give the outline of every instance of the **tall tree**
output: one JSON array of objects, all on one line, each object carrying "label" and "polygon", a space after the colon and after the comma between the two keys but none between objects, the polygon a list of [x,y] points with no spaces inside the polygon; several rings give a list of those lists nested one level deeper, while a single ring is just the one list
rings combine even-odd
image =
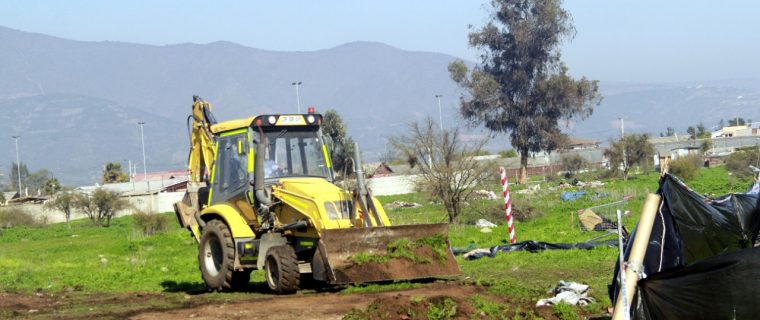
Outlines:
[{"label": "tall tree", "polygon": [[520,181],[526,182],[528,158],[531,152],[552,151],[557,148],[564,136],[560,129],[560,120],[569,121],[574,118],[584,118],[592,114],[594,105],[598,105],[602,98],[598,91],[598,82],[583,78],[577,80],[568,75],[568,69],[561,60],[559,47],[563,40],[573,39],[575,32],[570,15],[561,7],[561,0],[492,0],[493,13],[490,22],[478,30],[469,34],[469,45],[481,50],[481,63],[471,71],[462,60],[457,60],[448,65],[452,79],[468,92],[460,98],[461,114],[473,124],[484,126],[494,134],[509,133],[510,142],[520,155],[521,170]]},{"label": "tall tree", "polygon": [[624,180],[627,180],[630,169],[635,166],[645,164],[655,153],[654,147],[649,141],[649,136],[646,134],[630,134],[616,141],[612,141],[609,148],[604,151],[604,156],[608,158],[612,172],[622,171]]},{"label": "tall tree", "polygon": [[39,194],[44,192],[45,186],[48,181],[53,178],[52,173],[46,169],[42,169],[37,171],[29,173],[25,180],[23,184],[29,188],[29,192],[35,194]]},{"label": "tall tree", "polygon": [[112,162],[105,165],[101,179],[101,183],[112,183],[129,182],[129,176],[125,173],[122,170],[121,164],[117,162]]},{"label": "tall tree", "polygon": [[747,124],[747,122],[744,118],[740,117],[736,117],[736,118],[728,120],[728,126],[742,126]]},{"label": "tall tree", "polygon": [[687,129],[687,133],[689,134],[691,139],[696,139],[697,137],[697,131],[695,127],[691,126],[690,125]]},{"label": "tall tree", "polygon": [[[11,180],[11,186],[14,191],[19,190],[18,181],[19,183],[19,167],[17,163],[13,162],[11,166],[10,176]],[[29,175],[28,169],[25,163],[21,163],[20,167],[21,183],[21,189],[27,186],[26,180]]]},{"label": "tall tree", "polygon": [[53,195],[57,193],[57,192],[61,190],[61,185],[57,178],[52,177],[45,181],[45,182],[42,188],[44,194],[49,195]]},{"label": "tall tree", "polygon": [[334,147],[331,151],[331,161],[335,172],[341,176],[343,175],[344,171],[348,174],[353,172],[353,168],[346,168],[347,163],[347,159],[352,158],[354,151],[354,141],[347,133],[346,127],[341,116],[333,109],[328,109],[323,116],[322,132],[332,140]]},{"label": "tall tree", "polygon": [[703,122],[700,122],[696,127],[696,132],[697,138],[702,139],[711,137],[711,133],[712,132],[708,131]]}]

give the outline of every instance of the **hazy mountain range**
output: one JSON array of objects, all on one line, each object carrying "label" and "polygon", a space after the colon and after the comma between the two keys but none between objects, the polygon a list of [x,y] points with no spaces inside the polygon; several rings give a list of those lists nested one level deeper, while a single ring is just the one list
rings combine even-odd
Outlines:
[{"label": "hazy mountain range", "polygon": [[[105,161],[142,162],[138,121],[145,121],[145,137],[148,171],[184,168],[188,144],[185,123],[193,95],[198,94],[213,104],[217,119],[223,120],[263,113],[295,113],[297,108],[294,81],[300,81],[301,111],[312,105],[319,110],[333,108],[343,115],[350,133],[362,146],[368,159],[376,159],[385,146],[384,138],[404,131],[404,123],[430,116],[437,120],[438,108],[434,95],[442,93],[443,121],[446,127],[463,125],[456,112],[457,100],[462,91],[449,79],[447,65],[456,57],[437,53],[407,51],[374,42],[355,42],[324,50],[304,52],[281,52],[257,49],[226,42],[156,46],[116,42],[89,42],[75,41],[0,27],[0,126],[7,134],[0,138],[0,173],[6,174],[15,156],[12,135],[19,134],[21,159],[33,170],[48,168],[66,184],[82,184],[95,182]],[[683,83],[638,83],[602,82],[604,100],[591,117],[581,122],[568,124],[568,132],[581,137],[605,140],[618,134],[618,117],[625,118],[626,131],[658,133],[670,125],[680,131],[700,121],[711,127],[720,119],[738,116],[760,120],[760,79]],[[507,149],[506,138],[500,137],[489,145],[494,149]]]}]

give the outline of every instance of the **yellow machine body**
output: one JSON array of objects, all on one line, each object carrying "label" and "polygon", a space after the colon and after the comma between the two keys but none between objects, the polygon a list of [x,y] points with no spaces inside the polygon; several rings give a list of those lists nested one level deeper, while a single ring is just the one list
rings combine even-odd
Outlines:
[{"label": "yellow machine body", "polygon": [[[354,264],[353,257],[363,254],[388,255],[388,245],[400,239],[412,241],[439,236],[447,240],[447,224],[393,227],[380,202],[369,194],[357,190],[347,191],[334,184],[330,157],[319,128],[323,119],[317,114],[298,115],[266,115],[212,124],[195,123],[189,160],[190,171],[196,179],[190,181],[184,200],[174,204],[179,223],[188,229],[195,239],[201,241],[205,226],[213,221],[221,221],[228,229],[235,246],[234,268],[241,271],[265,268],[266,251],[277,245],[290,245],[297,254],[299,273],[327,283],[345,283],[435,277],[456,274],[460,271],[448,249],[443,263],[435,263],[420,267],[411,262],[399,262],[406,271],[397,274],[380,265],[380,271],[365,273],[350,270]],[[268,170],[263,183],[265,190],[255,190],[257,170]],[[257,167],[256,161],[281,163]],[[199,179],[205,171],[209,176],[205,183]],[[261,201],[261,194],[272,200]]]}]

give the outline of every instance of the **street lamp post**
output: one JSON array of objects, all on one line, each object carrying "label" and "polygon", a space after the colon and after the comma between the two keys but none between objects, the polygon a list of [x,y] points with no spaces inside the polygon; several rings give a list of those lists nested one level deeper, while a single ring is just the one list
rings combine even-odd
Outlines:
[{"label": "street lamp post", "polygon": [[144,133],[144,126],[145,122],[141,121],[137,123],[140,127],[141,142],[142,148],[143,165],[144,173],[144,177],[147,182],[147,175],[146,156],[145,152]]},{"label": "street lamp post", "polygon": [[292,85],[295,86],[296,90],[297,103],[298,111],[299,115],[301,113],[300,108],[300,99],[299,88],[302,83],[301,81],[296,81],[298,82],[293,82]]},{"label": "street lamp post", "polygon": [[442,115],[441,100],[442,94],[436,94],[435,97],[437,99],[439,112],[439,124],[441,132],[443,130],[442,121]]},{"label": "street lamp post", "polygon": [[144,177],[146,184],[147,190],[150,195],[151,205],[151,210],[153,210],[153,195],[150,188],[150,181],[148,178],[147,173],[146,156],[145,152],[144,133],[144,126],[145,122],[141,121],[137,123],[140,127],[141,142],[142,148],[143,165]]},{"label": "street lamp post", "polygon": [[18,193],[20,198],[22,195],[21,173],[20,168],[21,164],[19,158],[18,138],[21,136],[16,135],[11,137],[15,140],[16,161],[17,167],[18,187]]}]

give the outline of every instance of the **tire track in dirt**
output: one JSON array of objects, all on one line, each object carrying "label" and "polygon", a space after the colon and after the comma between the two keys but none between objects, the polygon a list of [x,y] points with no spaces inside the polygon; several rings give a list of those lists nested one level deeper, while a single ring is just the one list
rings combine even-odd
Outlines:
[{"label": "tire track in dirt", "polygon": [[245,301],[238,301],[226,303],[218,303],[181,309],[174,309],[157,312],[147,312],[134,315],[129,319],[141,320],[198,319],[272,319],[276,320],[285,319],[315,320],[320,319],[339,319],[354,308],[364,309],[375,299],[389,300],[396,297],[407,298],[418,296],[432,297],[437,296],[445,296],[466,299],[476,294],[483,294],[485,288],[468,285],[450,284],[433,284],[421,288],[373,293],[357,293],[353,294],[337,293],[325,293],[257,298]]}]

